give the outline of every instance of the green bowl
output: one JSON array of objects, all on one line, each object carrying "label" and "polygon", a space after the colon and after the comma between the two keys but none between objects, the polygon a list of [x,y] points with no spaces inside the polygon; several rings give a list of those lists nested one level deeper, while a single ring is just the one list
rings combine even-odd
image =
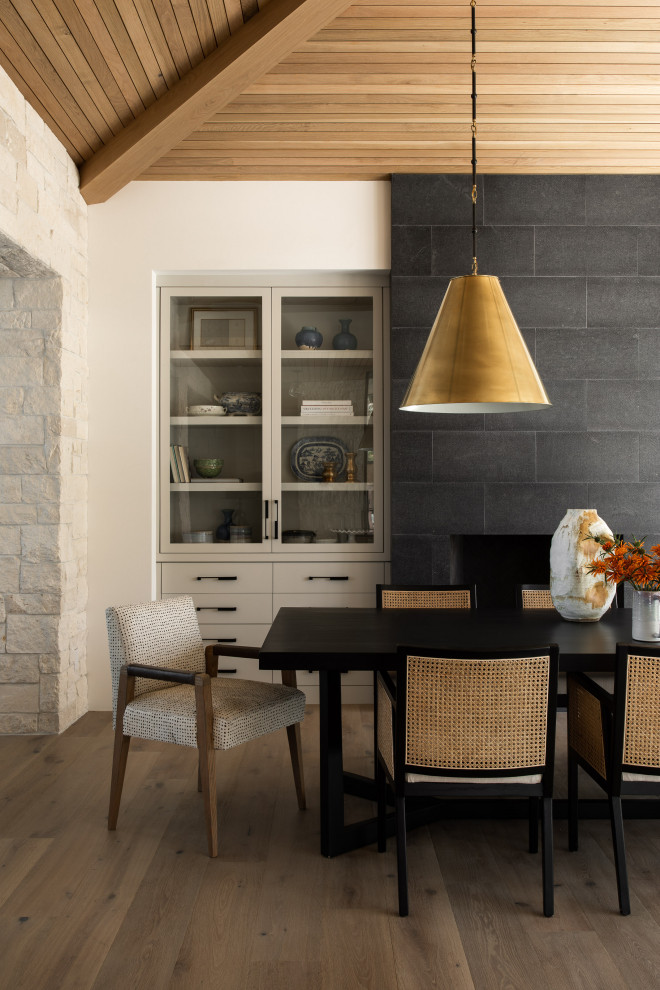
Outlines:
[{"label": "green bowl", "polygon": [[204,478],[214,478],[220,475],[224,464],[224,460],[216,458],[205,458],[193,460],[193,465],[198,475]]}]

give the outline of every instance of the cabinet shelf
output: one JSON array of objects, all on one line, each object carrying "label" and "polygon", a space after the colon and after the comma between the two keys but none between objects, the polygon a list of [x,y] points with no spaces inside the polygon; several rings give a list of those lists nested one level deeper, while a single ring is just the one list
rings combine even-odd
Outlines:
[{"label": "cabinet shelf", "polygon": [[261,491],[263,486],[259,483],[232,482],[212,481],[214,482],[186,483],[170,483],[170,490],[174,492],[203,492],[210,491],[214,492],[231,491]]},{"label": "cabinet shelf", "polygon": [[230,364],[239,364],[260,362],[262,358],[262,349],[221,349],[212,348],[200,350],[178,350],[170,351],[171,363],[183,365],[194,363],[202,363],[212,366]]},{"label": "cabinet shelf", "polygon": [[346,492],[359,492],[372,491],[374,487],[373,483],[363,482],[288,482],[281,485],[282,491],[318,491],[335,492],[339,491]]},{"label": "cabinet shelf", "polygon": [[299,427],[303,425],[319,425],[364,426],[372,422],[371,417],[363,416],[320,416],[282,416],[281,420],[282,426],[292,426]]},{"label": "cabinet shelf", "polygon": [[288,365],[304,363],[313,367],[320,367],[327,366],[329,362],[339,367],[364,368],[371,368],[373,364],[373,350],[282,350],[281,355],[282,365]]},{"label": "cabinet shelf", "polygon": [[222,425],[237,426],[241,426],[262,425],[262,416],[230,416],[174,416],[170,417],[170,422],[171,426],[193,426],[205,427]]}]

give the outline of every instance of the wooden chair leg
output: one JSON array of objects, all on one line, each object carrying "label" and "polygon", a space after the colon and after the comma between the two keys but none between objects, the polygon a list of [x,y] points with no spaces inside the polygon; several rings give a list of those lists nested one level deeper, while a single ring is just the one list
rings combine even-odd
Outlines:
[{"label": "wooden chair leg", "polygon": [[[291,758],[294,779],[299,809],[305,811],[306,805],[300,727],[300,722],[286,728]],[[297,688],[297,672],[293,670],[281,670],[282,684],[293,688]]]},{"label": "wooden chair leg", "polygon": [[304,780],[301,741],[300,723],[296,723],[286,728],[297,798],[299,810],[306,810],[306,804]]},{"label": "wooden chair leg", "polygon": [[108,818],[108,830],[116,830],[127,760],[131,737],[123,733],[123,722],[126,705],[133,701],[135,685],[135,678],[128,676],[126,669],[121,669],[118,687],[116,721]]},{"label": "wooden chair leg", "polygon": [[554,913],[554,882],[553,859],[553,829],[552,798],[544,797],[542,801],[542,872],[543,894],[543,912],[546,917],[552,917]]},{"label": "wooden chair leg", "polygon": [[396,796],[396,833],[399,913],[402,918],[409,914],[408,897],[407,859],[406,836],[406,823],[405,798],[401,796]]},{"label": "wooden chair leg", "polygon": [[568,846],[570,851],[576,851],[578,848],[578,764],[569,751],[568,759]]},{"label": "wooden chair leg", "polygon": [[528,806],[529,828],[529,835],[528,839],[529,845],[529,852],[535,855],[538,851],[539,821],[539,798],[535,797],[530,797]]},{"label": "wooden chair leg", "polygon": [[204,801],[208,848],[210,858],[216,858],[218,853],[215,754],[213,742],[213,709],[210,677],[206,674],[197,674],[195,678],[195,689],[197,732],[197,742],[199,754],[199,770],[201,778]]},{"label": "wooden chair leg", "polygon": [[623,825],[621,798],[617,796],[609,796],[612,835],[620,914],[625,915],[630,915],[630,902]]},{"label": "wooden chair leg", "polygon": [[382,853],[386,851],[386,821],[387,799],[387,778],[383,767],[378,757],[376,757],[376,765],[375,769],[376,777],[377,803],[377,850]]}]

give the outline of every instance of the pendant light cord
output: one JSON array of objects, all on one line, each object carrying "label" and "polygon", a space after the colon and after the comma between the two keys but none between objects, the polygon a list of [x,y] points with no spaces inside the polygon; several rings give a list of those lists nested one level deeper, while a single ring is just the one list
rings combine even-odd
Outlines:
[{"label": "pendant light cord", "polygon": [[476,101],[477,97],[476,88],[476,0],[470,0],[471,14],[472,55],[471,60],[472,84],[472,123],[471,127],[472,135],[472,243],[472,274],[476,275],[478,271],[477,256],[477,178],[476,169],[477,165],[476,150],[476,135],[477,131],[476,116]]}]

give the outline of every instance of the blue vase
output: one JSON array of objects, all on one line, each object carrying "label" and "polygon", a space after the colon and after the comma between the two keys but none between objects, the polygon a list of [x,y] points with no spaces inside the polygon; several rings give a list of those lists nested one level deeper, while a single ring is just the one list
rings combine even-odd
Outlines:
[{"label": "blue vase", "polygon": [[333,340],[333,348],[338,350],[345,349],[357,349],[357,338],[349,330],[352,319],[339,319],[340,328],[340,332],[336,334]]},{"label": "blue vase", "polygon": [[300,331],[295,335],[295,343],[299,349],[320,349],[323,341],[323,336],[315,327],[303,326]]},{"label": "blue vase", "polygon": [[223,509],[224,521],[217,527],[216,534],[217,540],[221,542],[230,542],[230,527],[234,510],[232,509]]}]

